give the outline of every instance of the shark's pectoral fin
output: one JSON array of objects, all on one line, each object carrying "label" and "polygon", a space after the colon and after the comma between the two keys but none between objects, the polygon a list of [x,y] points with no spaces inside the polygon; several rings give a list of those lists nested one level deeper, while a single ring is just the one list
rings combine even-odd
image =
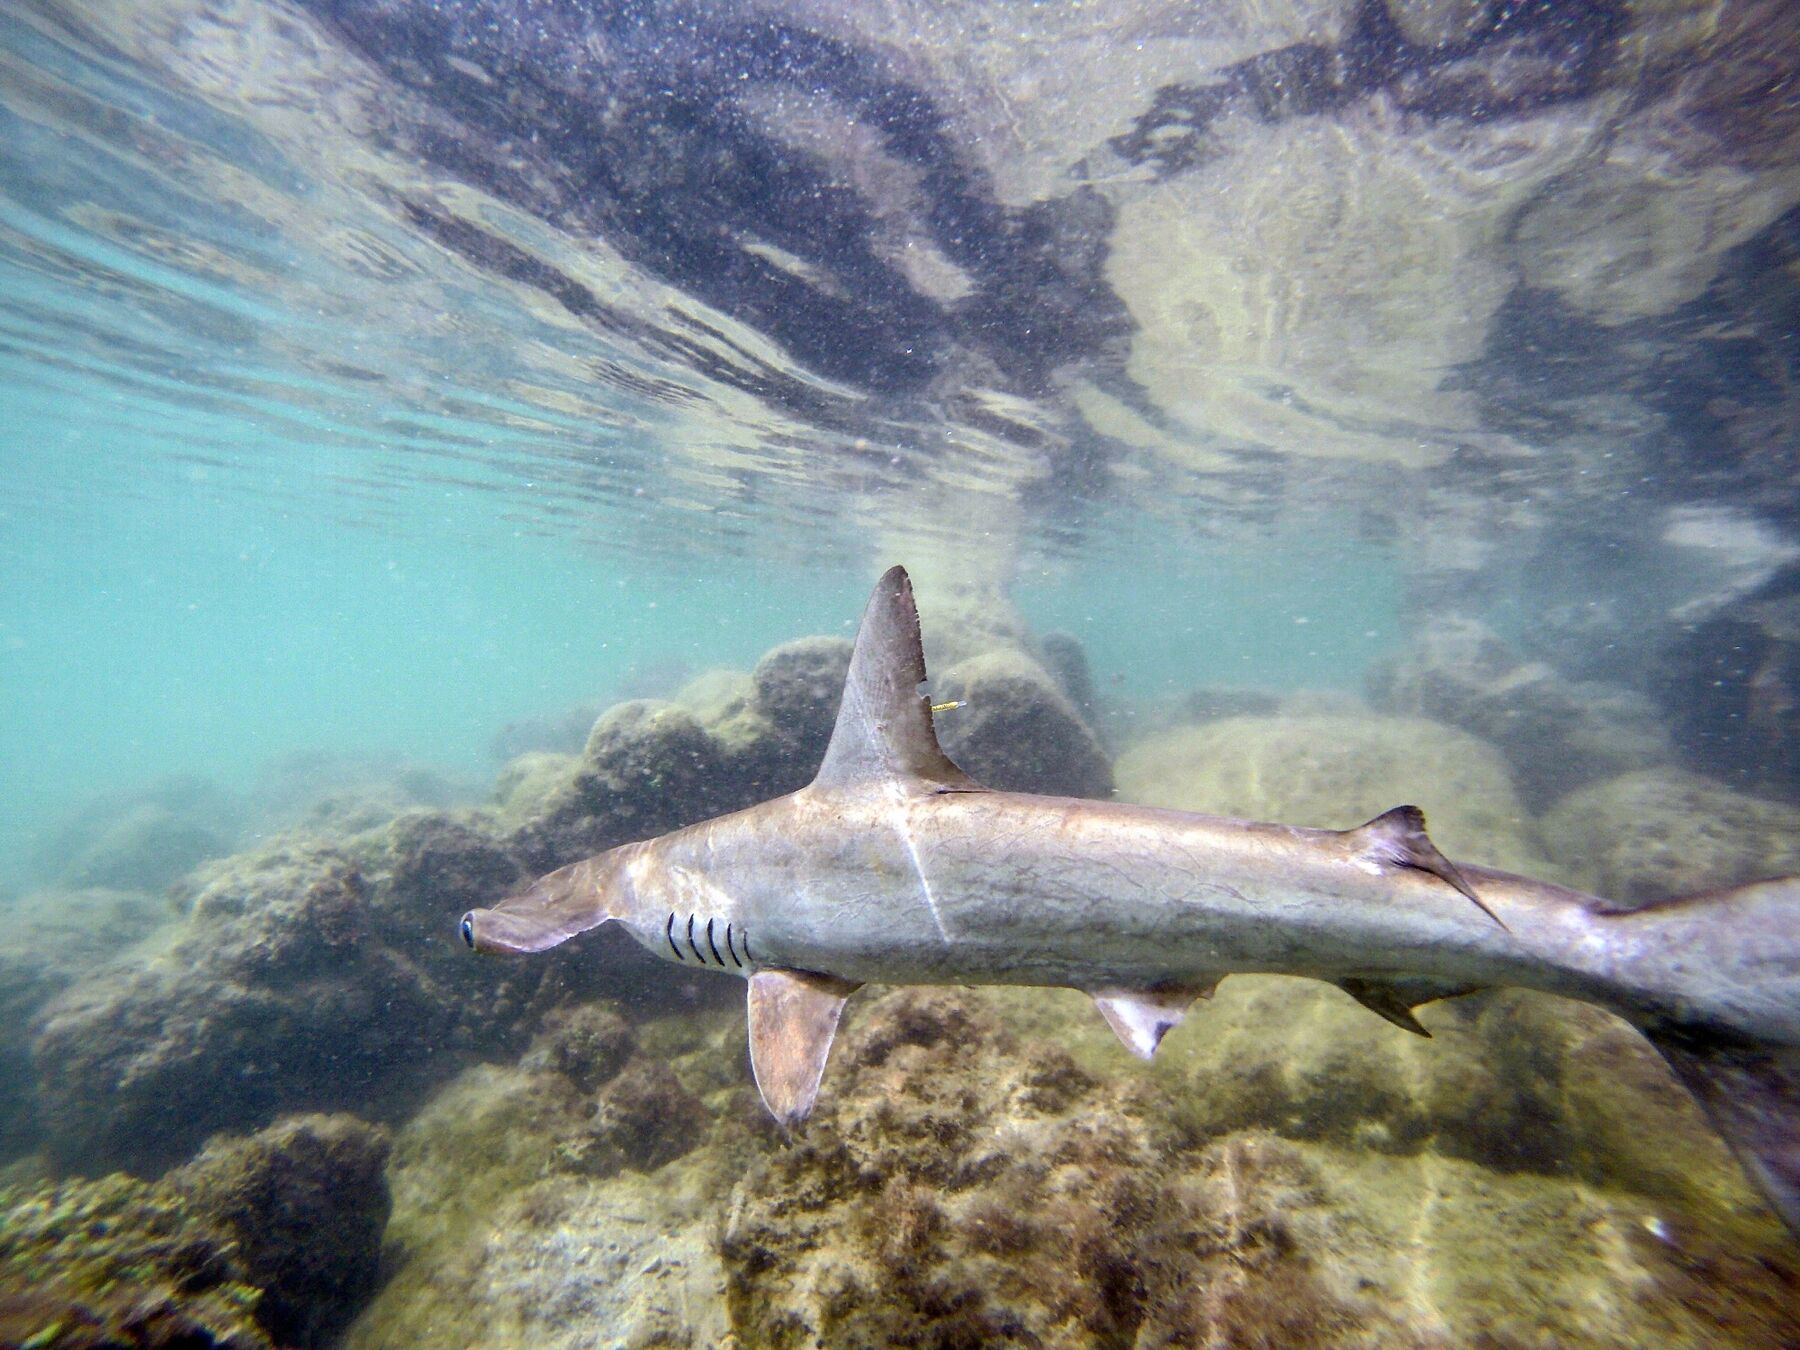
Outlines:
[{"label": "shark's pectoral fin", "polygon": [[1092,995],[1100,1012],[1123,1044],[1135,1055],[1147,1061],[1153,1056],[1164,1035],[1178,1024],[1192,1003],[1198,998],[1211,996],[1216,983],[1165,991],[1098,991]]},{"label": "shark's pectoral fin", "polygon": [[1402,804],[1343,834],[1367,860],[1385,867],[1403,867],[1431,873],[1453,887],[1503,929],[1507,926],[1483,901],[1452,862],[1440,852],[1428,836],[1423,812],[1415,805]]},{"label": "shark's pectoral fin", "polygon": [[754,1076],[765,1106],[785,1128],[804,1119],[811,1112],[845,1001],[860,985],[823,975],[787,970],[762,970],[748,980],[749,1043]]},{"label": "shark's pectoral fin", "polygon": [[1403,977],[1387,980],[1350,977],[1337,981],[1339,987],[1364,1006],[1394,1025],[1428,1039],[1432,1034],[1411,1011],[1416,1007],[1441,999],[1461,996],[1475,991],[1479,986],[1444,982],[1418,977]]}]

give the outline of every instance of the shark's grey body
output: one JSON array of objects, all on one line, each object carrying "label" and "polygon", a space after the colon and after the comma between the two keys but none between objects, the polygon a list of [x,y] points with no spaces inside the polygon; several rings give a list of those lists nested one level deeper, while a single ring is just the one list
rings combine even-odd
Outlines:
[{"label": "shark's grey body", "polygon": [[1146,1057],[1191,1003],[1231,972],[1285,973],[1332,981],[1390,1021],[1422,1033],[1412,1006],[1482,988],[1513,985],[1565,995],[1611,1008],[1643,1029],[1702,1100],[1785,1219],[1800,1231],[1800,879],[1788,878],[1630,912],[1550,883],[1450,863],[1431,845],[1417,809],[1402,806],[1352,831],[1306,829],[1110,803],[993,792],[976,785],[941,753],[932,730],[910,585],[897,567],[881,579],[863,622],[832,744],[816,781],[803,791],[585,860],[543,879],[521,896],[463,919],[464,940],[485,950],[538,951],[609,919],[622,923],[645,948],[671,962],[722,969],[750,979],[752,1060],[766,1103],[787,1124],[810,1111],[844,998],[862,983],[1066,985],[1090,993],[1126,1045]]}]

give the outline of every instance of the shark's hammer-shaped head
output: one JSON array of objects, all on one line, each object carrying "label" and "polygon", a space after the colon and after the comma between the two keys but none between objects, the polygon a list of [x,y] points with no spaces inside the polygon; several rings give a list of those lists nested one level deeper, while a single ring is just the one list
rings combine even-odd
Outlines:
[{"label": "shark's hammer-shaped head", "polygon": [[626,861],[631,844],[575,863],[540,878],[493,908],[471,910],[460,919],[459,932],[464,943],[479,952],[536,953],[557,945],[571,937],[610,920],[628,918],[635,898]]}]

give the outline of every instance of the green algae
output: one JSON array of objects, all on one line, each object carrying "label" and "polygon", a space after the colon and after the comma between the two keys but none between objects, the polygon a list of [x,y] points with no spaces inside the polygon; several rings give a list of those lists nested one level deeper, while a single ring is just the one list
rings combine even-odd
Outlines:
[{"label": "green algae", "polygon": [[0,1191],[0,1342],[45,1350],[108,1345],[204,1343],[247,1350],[273,1345],[255,1320],[261,1291],[245,1279],[234,1242],[193,1212],[187,1202],[149,1183],[118,1174],[95,1181],[72,1181]]}]

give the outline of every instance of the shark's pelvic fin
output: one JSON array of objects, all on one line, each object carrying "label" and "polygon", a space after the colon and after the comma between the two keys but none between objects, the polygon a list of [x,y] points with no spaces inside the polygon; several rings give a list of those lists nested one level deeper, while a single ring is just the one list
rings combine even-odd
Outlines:
[{"label": "shark's pelvic fin", "polygon": [[1351,977],[1336,981],[1339,987],[1364,1006],[1394,1025],[1419,1036],[1430,1038],[1431,1033],[1412,1012],[1418,1006],[1441,999],[1457,997],[1474,992],[1479,986],[1434,980],[1422,977],[1401,977],[1381,979]]},{"label": "shark's pelvic fin", "polygon": [[748,1018],[750,1051],[755,1080],[766,1107],[785,1128],[804,1120],[812,1109],[846,998],[860,985],[828,976],[779,969],[759,971],[748,980]]},{"label": "shark's pelvic fin", "polygon": [[1415,805],[1402,804],[1343,834],[1356,845],[1365,857],[1383,866],[1412,868],[1433,874],[1457,890],[1504,930],[1507,926],[1481,899],[1453,863],[1438,850],[1428,836],[1423,812]]},{"label": "shark's pelvic fin", "polygon": [[1099,1011],[1127,1049],[1140,1058],[1147,1060],[1153,1056],[1164,1035],[1178,1024],[1196,998],[1211,997],[1215,984],[1207,986],[1165,991],[1103,991],[1092,994]]},{"label": "shark's pelvic fin", "polygon": [[904,568],[895,565],[879,579],[861,621],[833,734],[814,785],[840,787],[883,781],[974,791],[980,786],[953,764],[940,748],[932,725],[931,706],[923,688],[926,677],[918,614],[909,577]]}]

